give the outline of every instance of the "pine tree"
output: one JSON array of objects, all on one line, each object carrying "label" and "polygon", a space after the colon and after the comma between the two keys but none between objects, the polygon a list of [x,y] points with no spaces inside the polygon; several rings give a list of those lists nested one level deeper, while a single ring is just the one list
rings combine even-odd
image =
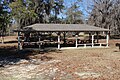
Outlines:
[{"label": "pine tree", "polygon": [[71,6],[67,8],[66,13],[66,22],[69,23],[74,24],[83,23],[81,18],[82,14],[82,10],[81,12],[80,7],[78,4],[78,2],[73,2],[75,3],[71,4]]}]

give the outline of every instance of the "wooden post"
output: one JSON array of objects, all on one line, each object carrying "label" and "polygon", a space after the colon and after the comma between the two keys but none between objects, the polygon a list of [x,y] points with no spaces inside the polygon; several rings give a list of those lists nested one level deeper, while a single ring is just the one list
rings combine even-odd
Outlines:
[{"label": "wooden post", "polygon": [[86,44],[84,44],[84,48],[86,48]]},{"label": "wooden post", "polygon": [[66,45],[66,41],[65,36],[66,38],[66,32],[63,33],[64,37],[64,45]]},{"label": "wooden post", "polygon": [[1,36],[1,43],[4,44],[4,38],[5,37]]},{"label": "wooden post", "polygon": [[20,32],[18,32],[18,50],[21,50],[21,46],[20,37]]},{"label": "wooden post", "polygon": [[99,43],[99,37],[98,32],[96,32],[97,36],[97,43]]},{"label": "wooden post", "polygon": [[41,45],[40,40],[41,42],[40,38],[40,34],[39,36],[39,51],[41,49]]},{"label": "wooden post", "polygon": [[0,35],[1,35],[1,43],[4,44],[4,33],[2,31]]},{"label": "wooden post", "polygon": [[52,33],[50,32],[49,34],[50,38],[50,43],[52,40]]},{"label": "wooden post", "polygon": [[100,48],[102,46],[101,42],[100,44]]},{"label": "wooden post", "polygon": [[78,35],[76,35],[76,49],[78,46]]},{"label": "wooden post", "polygon": [[60,34],[58,34],[58,49],[60,49]]},{"label": "wooden post", "polygon": [[106,45],[107,43],[106,47],[110,46],[109,45],[109,36],[107,31],[106,40]]},{"label": "wooden post", "polygon": [[2,33],[0,31],[0,39],[1,37],[0,41],[2,44]]},{"label": "wooden post", "polygon": [[92,34],[92,47],[94,47],[94,34]]}]

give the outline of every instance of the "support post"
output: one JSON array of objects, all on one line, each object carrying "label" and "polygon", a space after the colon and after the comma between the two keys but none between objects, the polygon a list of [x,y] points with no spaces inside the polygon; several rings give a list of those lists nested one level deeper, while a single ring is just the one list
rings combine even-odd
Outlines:
[{"label": "support post", "polygon": [[94,34],[92,34],[92,47],[94,47]]},{"label": "support post", "polygon": [[58,49],[60,49],[60,34],[58,34]]},{"label": "support post", "polygon": [[64,47],[66,45],[66,41],[65,36],[66,38],[66,32],[63,33],[64,37]]},{"label": "support post", "polygon": [[2,44],[2,35],[0,31],[0,39],[1,37],[0,41]]},{"label": "support post", "polygon": [[2,31],[0,35],[1,35],[1,43],[4,44],[4,33]]},{"label": "support post", "polygon": [[84,48],[86,48],[86,44],[84,44]]},{"label": "support post", "polygon": [[101,42],[100,44],[100,48],[102,46]]},{"label": "support post", "polygon": [[21,50],[22,49],[20,39],[20,32],[18,32],[18,50]]},{"label": "support post", "polygon": [[50,43],[52,40],[52,35],[51,31],[49,35],[50,37]]},{"label": "support post", "polygon": [[41,42],[40,38],[40,34],[39,36],[39,51],[41,49],[41,45],[40,40]]},{"label": "support post", "polygon": [[76,35],[76,49],[78,46],[78,35]]},{"label": "support post", "polygon": [[106,47],[110,46],[109,45],[109,36],[107,31],[106,40],[106,45],[107,43]]},{"label": "support post", "polygon": [[99,43],[99,37],[98,32],[96,32],[97,36],[97,43]]},{"label": "support post", "polygon": [[1,37],[1,43],[4,44],[4,38],[2,34]]}]

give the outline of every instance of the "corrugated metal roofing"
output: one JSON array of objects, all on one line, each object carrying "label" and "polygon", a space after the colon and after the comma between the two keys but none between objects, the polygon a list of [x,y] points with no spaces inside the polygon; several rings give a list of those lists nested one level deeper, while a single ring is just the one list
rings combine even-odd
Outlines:
[{"label": "corrugated metal roofing", "polygon": [[[59,31],[109,31],[109,29],[99,28],[99,27],[91,26],[86,24],[34,24],[34,25],[31,25],[24,28],[23,30],[20,30],[20,31],[41,31],[42,32],[42,31],[58,31],[59,32]],[[25,29],[25,28],[28,28],[28,29]],[[19,31],[19,30],[18,31]]]}]

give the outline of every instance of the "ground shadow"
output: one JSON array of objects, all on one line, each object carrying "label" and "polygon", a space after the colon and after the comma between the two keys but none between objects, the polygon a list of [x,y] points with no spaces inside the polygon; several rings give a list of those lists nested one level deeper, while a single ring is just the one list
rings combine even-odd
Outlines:
[{"label": "ground shadow", "polygon": [[7,65],[17,65],[15,64],[22,60],[32,61],[30,60],[33,59],[29,56],[33,56],[33,57],[37,55],[38,55],[38,56],[41,61],[51,60],[53,58],[46,55],[42,55],[44,54],[48,54],[50,52],[61,52],[57,50],[48,50],[50,49],[41,51],[39,50],[25,50],[17,51],[19,50],[15,47],[17,46],[12,46],[14,47],[0,47],[0,67],[3,67]]},{"label": "ground shadow", "polygon": [[42,54],[46,54],[47,52],[47,54],[52,52],[61,53],[62,53],[62,51],[57,49],[51,48],[50,49],[46,49],[38,50],[37,49],[38,53]]},{"label": "ground shadow", "polygon": [[114,52],[120,52],[120,50],[114,50]]},{"label": "ground shadow", "polygon": [[10,43],[17,43],[19,41],[8,41],[4,42],[5,44]]},{"label": "ground shadow", "polygon": [[7,65],[13,65],[20,61],[21,59],[25,59],[28,60],[30,59],[26,56],[30,55],[31,52],[29,51],[26,52],[26,54],[19,54],[19,52],[15,46],[11,47],[1,47],[0,50],[0,67],[3,67]]}]

